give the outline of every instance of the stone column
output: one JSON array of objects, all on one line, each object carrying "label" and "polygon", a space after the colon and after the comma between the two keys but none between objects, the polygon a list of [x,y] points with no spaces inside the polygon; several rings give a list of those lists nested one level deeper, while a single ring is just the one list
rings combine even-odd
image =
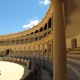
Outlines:
[{"label": "stone column", "polygon": [[29,45],[28,57],[29,59],[30,57],[30,47]]},{"label": "stone column", "polygon": [[47,34],[48,36],[49,28],[48,30],[48,25],[49,23],[47,21]]},{"label": "stone column", "polygon": [[22,53],[21,52],[21,47],[19,47],[19,52],[18,57],[19,61],[21,61],[21,57],[20,59]]},{"label": "stone column", "polygon": [[51,41],[51,53],[52,65],[53,63],[53,38]]},{"label": "stone column", "polygon": [[[16,40],[15,38],[15,43],[13,44],[16,44]],[[10,44],[11,44],[11,43],[10,42]]]},{"label": "stone column", "polygon": [[43,32],[42,30],[43,34],[43,37],[41,38],[44,38],[44,25],[43,27]]},{"label": "stone column", "polygon": [[14,57],[15,56],[16,46],[13,53],[14,53]]},{"label": "stone column", "polygon": [[63,0],[52,0],[53,10],[53,59],[54,57],[53,64],[53,80],[68,80],[66,79],[67,77],[66,78],[67,73],[67,69],[66,56],[66,44],[65,33],[65,29],[63,15],[63,11],[61,10],[63,10],[62,6],[62,2],[61,1]]},{"label": "stone column", "polygon": [[39,59],[40,48],[39,43],[38,46],[38,57]]},{"label": "stone column", "polygon": [[24,60],[25,56],[26,46],[24,46],[23,57],[23,63],[25,59]]},{"label": "stone column", "polygon": [[51,17],[51,32],[53,29],[53,14]]},{"label": "stone column", "polygon": [[25,42],[26,38],[24,36],[24,40],[23,44],[25,44]]},{"label": "stone column", "polygon": [[45,61],[44,56],[45,58],[44,47],[44,42],[42,45],[43,50],[42,51],[42,55],[43,65],[42,63],[44,69],[45,67]]},{"label": "stone column", "polygon": [[35,63],[35,59],[36,51],[35,53],[36,48],[35,50],[35,44],[33,47],[33,51],[32,55],[33,59],[33,63]]},{"label": "stone column", "polygon": [[47,61],[49,61],[49,42],[47,42]]},{"label": "stone column", "polygon": [[29,44],[30,42],[31,34],[27,35],[30,37],[28,37],[29,39]]},{"label": "stone column", "polygon": [[40,60],[40,45],[38,45],[38,60]]}]

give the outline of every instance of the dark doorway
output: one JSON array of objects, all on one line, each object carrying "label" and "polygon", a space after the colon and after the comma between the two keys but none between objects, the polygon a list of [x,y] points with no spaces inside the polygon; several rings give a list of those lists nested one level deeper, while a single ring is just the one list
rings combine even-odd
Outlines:
[{"label": "dark doorway", "polygon": [[75,38],[71,40],[71,44],[72,48],[77,48],[77,39]]},{"label": "dark doorway", "polygon": [[8,48],[5,53],[5,56],[9,55],[10,50]]}]

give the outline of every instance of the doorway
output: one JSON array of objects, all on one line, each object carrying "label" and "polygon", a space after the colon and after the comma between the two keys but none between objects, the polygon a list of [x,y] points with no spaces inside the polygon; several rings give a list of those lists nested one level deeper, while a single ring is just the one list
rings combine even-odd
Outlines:
[{"label": "doorway", "polygon": [[75,38],[71,40],[71,47],[73,48],[77,48],[77,39]]},{"label": "doorway", "polygon": [[8,48],[5,52],[5,56],[9,55],[10,50]]}]

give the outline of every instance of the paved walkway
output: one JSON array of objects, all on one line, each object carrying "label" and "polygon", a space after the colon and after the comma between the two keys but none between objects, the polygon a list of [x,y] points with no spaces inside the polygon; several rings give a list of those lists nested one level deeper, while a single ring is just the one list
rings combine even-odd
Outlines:
[{"label": "paved walkway", "polygon": [[52,79],[50,75],[47,71],[42,69],[42,80],[52,80]]}]

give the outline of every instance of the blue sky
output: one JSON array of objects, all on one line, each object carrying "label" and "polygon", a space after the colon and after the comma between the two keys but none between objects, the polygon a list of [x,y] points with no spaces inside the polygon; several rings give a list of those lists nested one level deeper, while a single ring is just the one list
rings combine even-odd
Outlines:
[{"label": "blue sky", "polygon": [[0,0],[0,34],[6,34],[13,33],[21,31],[26,30],[33,27],[33,25],[35,25],[39,23],[44,17],[46,13],[49,8],[50,4],[50,0]]}]

